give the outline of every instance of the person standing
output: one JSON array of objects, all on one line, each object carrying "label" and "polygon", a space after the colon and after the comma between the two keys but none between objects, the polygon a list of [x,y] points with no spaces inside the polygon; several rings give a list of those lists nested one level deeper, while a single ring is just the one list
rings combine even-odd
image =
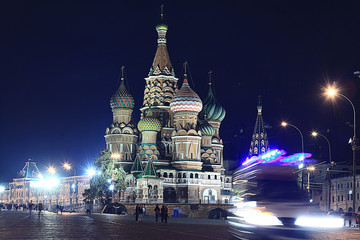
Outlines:
[{"label": "person standing", "polygon": [[135,219],[137,223],[139,221],[139,217],[140,209],[139,205],[136,205],[135,212]]},{"label": "person standing", "polygon": [[162,205],[161,212],[161,221],[163,224],[164,220],[166,224],[167,222],[167,211],[165,205]]},{"label": "person standing", "polygon": [[30,215],[31,217],[32,213],[33,206],[32,199],[28,205],[28,207]]},{"label": "person standing", "polygon": [[39,203],[38,204],[39,218],[42,210],[43,210],[43,206],[41,202]]},{"label": "person standing", "polygon": [[157,223],[160,215],[160,209],[158,205],[159,204],[157,204],[154,210],[155,214],[155,219]]}]

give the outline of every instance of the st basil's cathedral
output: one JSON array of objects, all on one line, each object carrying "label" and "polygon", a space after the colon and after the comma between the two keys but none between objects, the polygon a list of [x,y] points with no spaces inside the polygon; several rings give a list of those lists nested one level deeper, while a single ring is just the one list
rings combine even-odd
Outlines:
[{"label": "st basil's cathedral", "polygon": [[126,183],[126,190],[121,194],[120,199],[127,202],[150,203],[176,202],[181,203],[229,203],[232,177],[225,174],[223,159],[223,142],[220,136],[221,123],[225,117],[226,112],[215,97],[211,83],[211,74],[209,81],[209,88],[207,97],[203,101],[192,89],[188,81],[185,62],[181,86],[171,63],[167,48],[166,34],[169,27],[163,22],[163,13],[161,13],[161,23],[155,27],[158,34],[156,54],[145,82],[144,98],[140,109],[141,113],[141,120],[137,124],[132,118],[132,114],[135,104],[134,99],[125,86],[123,73],[120,86],[110,99],[110,105],[113,115],[113,122],[106,130],[105,136],[106,148],[117,156],[116,163],[122,167],[127,172]]}]

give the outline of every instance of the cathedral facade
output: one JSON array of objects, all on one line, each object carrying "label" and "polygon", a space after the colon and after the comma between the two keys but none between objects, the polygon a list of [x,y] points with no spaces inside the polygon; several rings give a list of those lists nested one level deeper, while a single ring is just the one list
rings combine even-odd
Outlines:
[{"label": "cathedral facade", "polygon": [[161,13],[161,23],[155,27],[158,34],[156,54],[145,82],[144,98],[140,108],[141,118],[137,124],[132,118],[135,103],[133,98],[126,88],[123,75],[119,89],[115,92],[110,101],[110,105],[113,113],[113,122],[106,130],[105,134],[106,148],[111,151],[116,158],[116,164],[120,165],[128,174],[126,178],[127,189],[120,196],[121,200],[129,202],[146,203],[176,202],[183,203],[228,203],[230,196],[232,177],[225,174],[223,159],[223,144],[220,134],[221,123],[225,116],[225,110],[214,96],[210,78],[208,95],[203,101],[192,89],[188,81],[185,62],[185,74],[181,78],[182,85],[176,76],[167,49],[167,42],[166,35],[168,27],[163,21],[163,16]]}]

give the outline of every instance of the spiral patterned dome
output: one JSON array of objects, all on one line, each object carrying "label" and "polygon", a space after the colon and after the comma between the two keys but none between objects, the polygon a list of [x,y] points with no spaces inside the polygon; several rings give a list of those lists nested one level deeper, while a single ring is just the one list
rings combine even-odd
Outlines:
[{"label": "spiral patterned dome", "polygon": [[161,124],[159,120],[155,118],[145,117],[139,121],[138,124],[138,128],[140,132],[147,131],[155,131],[159,132],[161,129]]},{"label": "spiral patterned dome", "polygon": [[127,108],[132,109],[134,106],[135,105],[133,97],[129,94],[124,84],[124,80],[122,79],[119,89],[116,91],[110,100],[110,105],[112,109],[117,108]]},{"label": "spiral patterned dome", "polygon": [[226,113],[225,109],[222,107],[216,99],[213,93],[212,88],[210,83],[209,85],[209,92],[207,97],[204,102],[204,107],[201,114],[204,118],[205,116],[207,120],[213,121],[217,121],[221,122],[225,117]]},{"label": "spiral patterned dome", "polygon": [[198,126],[198,130],[202,133],[203,136],[213,136],[215,133],[215,129],[205,120],[206,121],[202,121]]},{"label": "spiral patterned dome", "polygon": [[176,93],[174,97],[170,102],[170,110],[174,112],[187,111],[200,112],[202,108],[202,102],[200,98],[190,87],[186,78],[185,78],[182,86],[180,90]]}]

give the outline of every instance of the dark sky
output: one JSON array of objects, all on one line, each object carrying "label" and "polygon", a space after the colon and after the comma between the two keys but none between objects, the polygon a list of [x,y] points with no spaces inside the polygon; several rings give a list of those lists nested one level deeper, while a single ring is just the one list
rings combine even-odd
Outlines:
[{"label": "dark sky", "polygon": [[155,27],[159,20],[160,4],[165,3],[165,19],[169,27],[167,36],[169,53],[177,77],[181,78],[183,61],[188,61],[191,75],[191,86],[203,99],[207,92],[207,71],[212,70],[216,97],[228,112],[221,126],[221,133],[225,146],[224,153],[226,159],[236,160],[246,157],[256,117],[257,96],[261,94],[263,98],[263,114],[268,130],[270,145],[287,150],[289,154],[301,151],[299,134],[294,128],[283,129],[278,125],[285,119],[300,128],[304,135],[306,152],[311,152],[318,161],[328,160],[327,145],[324,139],[313,140],[309,132],[315,128],[330,138],[334,161],[350,160],[352,155],[348,140],[352,135],[352,110],[350,104],[338,98],[335,105],[322,96],[322,88],[328,82],[337,81],[337,85],[342,87],[342,93],[351,99],[360,112],[360,79],[353,76],[353,72],[360,69],[360,1],[142,1],[19,1],[13,0],[0,2],[1,49],[0,140],[0,182],[10,180],[23,166],[28,156],[36,161],[42,170],[50,164],[59,166],[65,161],[72,163],[80,173],[105,147],[104,132],[113,119],[108,101],[118,87],[121,66],[126,65],[127,86],[135,100],[134,120],[138,121],[146,77],[154,57],[157,37]]}]

